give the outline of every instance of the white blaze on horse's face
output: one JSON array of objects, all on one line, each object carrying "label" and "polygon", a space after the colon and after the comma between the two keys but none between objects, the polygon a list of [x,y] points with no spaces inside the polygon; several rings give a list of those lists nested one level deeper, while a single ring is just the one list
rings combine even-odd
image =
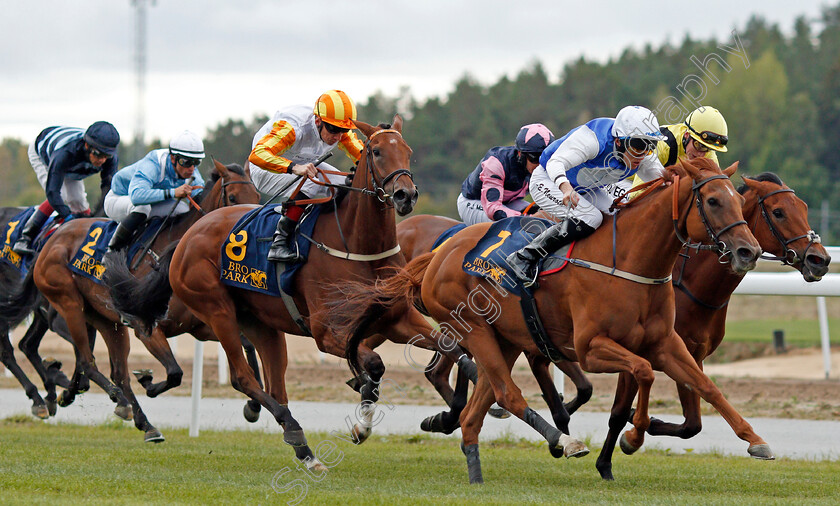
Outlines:
[{"label": "white blaze on horse's face", "polygon": [[396,145],[398,143],[397,139],[392,139],[388,142],[390,142],[390,144]]}]

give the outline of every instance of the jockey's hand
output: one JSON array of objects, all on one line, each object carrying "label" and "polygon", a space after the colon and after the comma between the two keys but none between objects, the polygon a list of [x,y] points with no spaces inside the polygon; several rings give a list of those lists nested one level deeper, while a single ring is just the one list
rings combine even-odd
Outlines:
[{"label": "jockey's hand", "polygon": [[580,197],[577,192],[575,192],[571,184],[567,182],[562,182],[559,188],[564,194],[563,200],[563,204],[570,209],[574,209],[579,202]]},{"label": "jockey's hand", "polygon": [[667,169],[663,171],[661,176],[664,182],[668,183],[672,183],[675,173],[674,171],[668,170]]},{"label": "jockey's hand", "polygon": [[291,172],[297,175],[303,175],[307,177],[313,178],[313,179],[317,177],[318,173],[317,169],[313,163],[309,163],[307,164],[298,164],[292,167]]},{"label": "jockey's hand", "polygon": [[184,198],[191,194],[195,190],[203,188],[202,186],[198,185],[191,185],[188,183],[184,183],[184,184],[174,189],[173,193],[174,197],[179,198]]}]

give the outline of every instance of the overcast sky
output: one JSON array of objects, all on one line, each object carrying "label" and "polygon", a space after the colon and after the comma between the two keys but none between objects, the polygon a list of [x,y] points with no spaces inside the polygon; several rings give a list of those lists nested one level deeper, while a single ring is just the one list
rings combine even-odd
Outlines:
[{"label": "overcast sky", "polygon": [[[563,65],[583,55],[603,62],[628,47],[658,46],[667,41],[678,44],[687,33],[694,39],[728,40],[733,29],[743,29],[751,14],[759,14],[789,35],[798,15],[817,20],[826,2],[778,0],[749,1],[715,0],[669,2],[500,0],[358,0],[351,2],[336,0],[277,1],[263,0],[158,0],[148,10],[146,136],[167,139],[187,127],[201,134],[228,118],[250,119],[256,114],[270,114],[282,106],[313,103],[321,92],[334,88],[343,89],[360,103],[377,90],[394,96],[401,86],[408,86],[415,97],[445,96],[466,72],[489,85],[504,75],[513,76],[538,59],[555,82]],[[134,10],[131,0],[0,0],[0,137],[17,137],[29,143],[46,126],[57,124],[85,127],[100,118],[113,122],[126,140],[134,136],[137,106],[136,79],[134,69]]]}]

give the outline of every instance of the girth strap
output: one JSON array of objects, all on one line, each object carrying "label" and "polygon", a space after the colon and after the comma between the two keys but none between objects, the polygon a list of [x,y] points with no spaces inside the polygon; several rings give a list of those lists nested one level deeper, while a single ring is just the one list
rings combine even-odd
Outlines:
[{"label": "girth strap", "polygon": [[531,292],[525,290],[521,296],[520,303],[527,328],[534,342],[541,353],[554,363],[562,360],[571,361],[568,357],[563,354],[549,339],[539,316],[537,309],[535,300]]}]

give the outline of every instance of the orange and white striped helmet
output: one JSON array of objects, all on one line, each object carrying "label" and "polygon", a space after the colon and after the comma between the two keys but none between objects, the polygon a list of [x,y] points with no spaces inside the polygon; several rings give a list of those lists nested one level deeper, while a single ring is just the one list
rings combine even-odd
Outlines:
[{"label": "orange and white striped helmet", "polygon": [[356,128],[351,120],[356,120],[356,108],[354,103],[345,92],[338,90],[330,90],[319,97],[314,109],[314,114],[323,121],[340,128],[349,129]]}]

